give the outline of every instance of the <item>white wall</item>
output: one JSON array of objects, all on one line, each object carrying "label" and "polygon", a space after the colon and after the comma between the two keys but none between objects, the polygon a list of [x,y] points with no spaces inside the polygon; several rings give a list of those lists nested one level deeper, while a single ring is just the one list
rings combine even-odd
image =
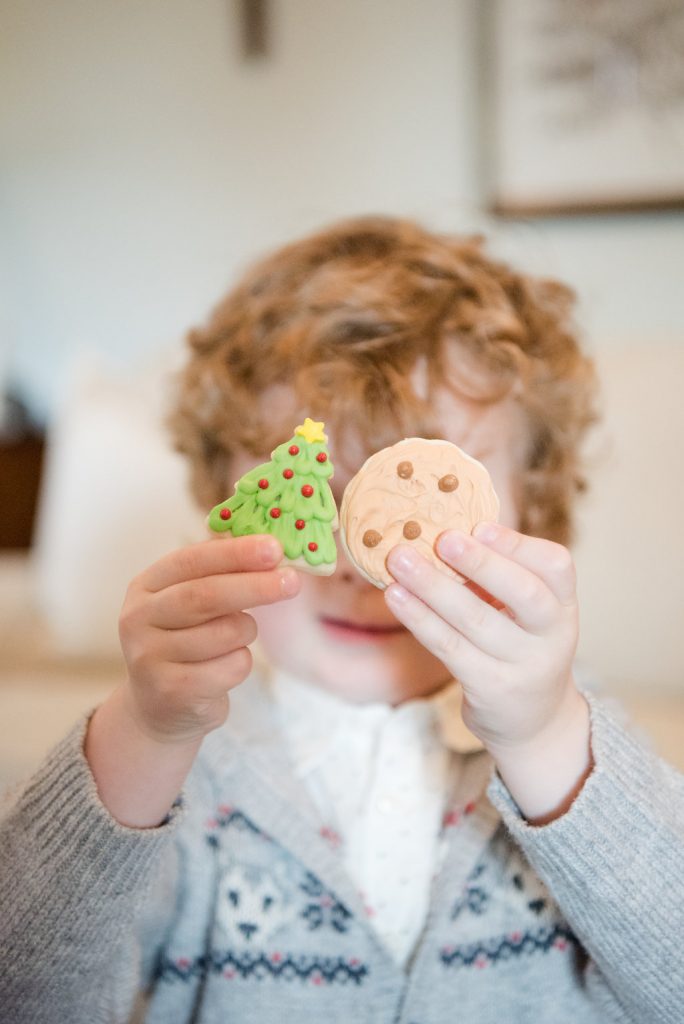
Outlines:
[{"label": "white wall", "polygon": [[[125,365],[174,342],[187,326],[203,317],[239,265],[271,245],[343,214],[374,210],[406,213],[450,229],[481,227],[478,152],[476,0],[273,0],[272,56],[250,63],[240,58],[236,8],[232,0],[126,0],[94,4],[88,0],[5,0],[2,15],[3,54],[0,63],[0,129],[3,141],[0,254],[3,277],[0,327],[13,374],[41,414],[53,407],[70,353],[92,346]],[[684,260],[682,217],[653,215],[494,227],[502,253],[532,268],[558,273],[577,285],[583,298],[582,318],[595,345],[652,334],[679,344],[684,336],[684,301],[678,279]]]},{"label": "white wall", "polygon": [[126,361],[174,340],[187,325],[204,316],[240,264],[278,241],[345,213],[381,209],[434,214],[467,194],[467,68],[454,57],[467,24],[463,11],[450,0],[383,0],[369,4],[361,0],[275,0],[272,57],[253,64],[240,59],[236,12],[231,0],[131,0],[99,5],[77,0],[15,0],[6,11],[3,28],[7,47],[0,80],[3,132],[8,157],[4,164],[5,226],[2,235],[8,269],[9,335],[18,374],[40,406],[51,404],[66,353],[91,344]]}]

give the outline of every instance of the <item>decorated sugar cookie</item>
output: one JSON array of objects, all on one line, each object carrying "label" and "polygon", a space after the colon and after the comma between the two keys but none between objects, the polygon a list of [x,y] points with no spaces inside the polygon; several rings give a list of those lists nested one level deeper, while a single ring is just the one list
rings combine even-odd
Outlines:
[{"label": "decorated sugar cookie", "polygon": [[379,588],[384,589],[394,580],[385,564],[388,553],[397,543],[410,544],[442,571],[459,579],[463,578],[437,556],[433,546],[439,534],[452,527],[469,533],[480,521],[497,521],[499,513],[499,501],[485,466],[448,441],[409,438],[376,453],[367,460],[345,489],[340,512],[341,539],[344,549],[361,574]]},{"label": "decorated sugar cookie", "polygon": [[334,471],[327,449],[327,439],[322,422],[315,422],[307,417],[304,423],[296,428],[293,437],[273,450],[270,462],[259,465],[243,476],[235,485],[235,495],[211,509],[208,519],[209,528],[217,532],[229,532],[236,536],[255,534],[272,534],[282,543],[285,557],[284,561],[300,569],[321,575],[332,575],[336,566],[336,546],[333,534],[338,525],[337,508],[328,482]]}]

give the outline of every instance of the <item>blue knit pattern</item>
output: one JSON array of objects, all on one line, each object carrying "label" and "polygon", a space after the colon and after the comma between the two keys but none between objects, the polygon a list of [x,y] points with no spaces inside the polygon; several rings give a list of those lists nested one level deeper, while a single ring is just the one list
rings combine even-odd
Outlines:
[{"label": "blue knit pattern", "polygon": [[360,984],[368,974],[368,967],[354,959],[301,956],[256,954],[225,952],[189,959],[172,960],[162,959],[156,975],[162,980],[187,982],[202,977],[207,973],[221,975],[229,981],[237,977],[244,979],[264,980],[268,978],[307,981],[317,984],[344,983]]}]

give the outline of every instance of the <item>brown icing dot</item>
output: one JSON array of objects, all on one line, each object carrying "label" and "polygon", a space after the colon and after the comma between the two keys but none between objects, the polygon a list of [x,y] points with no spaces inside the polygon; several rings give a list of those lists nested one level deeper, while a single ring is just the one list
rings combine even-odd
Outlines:
[{"label": "brown icing dot", "polygon": [[372,548],[378,545],[382,539],[381,534],[375,530],[370,529],[365,531],[362,539],[363,543],[366,547]]},{"label": "brown icing dot", "polygon": [[442,492],[451,492],[457,489],[459,485],[459,480],[454,474],[447,474],[439,479],[438,486]]},{"label": "brown icing dot", "polygon": [[409,479],[413,475],[414,467],[410,461],[402,461],[397,466],[397,475],[403,479]]},{"label": "brown icing dot", "polygon": [[408,520],[403,527],[403,536],[409,540],[415,540],[421,533],[421,527],[416,521]]}]

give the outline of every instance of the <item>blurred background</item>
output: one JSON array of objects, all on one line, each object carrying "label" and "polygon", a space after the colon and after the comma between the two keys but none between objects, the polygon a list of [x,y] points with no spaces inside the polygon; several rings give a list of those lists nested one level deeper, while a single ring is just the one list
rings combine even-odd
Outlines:
[{"label": "blurred background", "polygon": [[181,359],[186,328],[203,319],[239,269],[271,247],[345,215],[373,212],[411,216],[438,230],[487,233],[493,252],[529,270],[565,279],[579,292],[578,323],[601,372],[603,422],[589,444],[592,490],[582,502],[576,551],[582,604],[581,660],[633,714],[644,735],[671,761],[684,769],[684,496],[682,446],[684,431],[684,0],[515,0],[200,0],[126,0],[96,4],[81,0],[0,0],[0,786],[26,773],[82,710],[97,703],[121,675],[115,623],[128,579],[167,549],[203,536],[203,517],[185,496],[183,464],[168,448],[162,424],[169,377]]}]

